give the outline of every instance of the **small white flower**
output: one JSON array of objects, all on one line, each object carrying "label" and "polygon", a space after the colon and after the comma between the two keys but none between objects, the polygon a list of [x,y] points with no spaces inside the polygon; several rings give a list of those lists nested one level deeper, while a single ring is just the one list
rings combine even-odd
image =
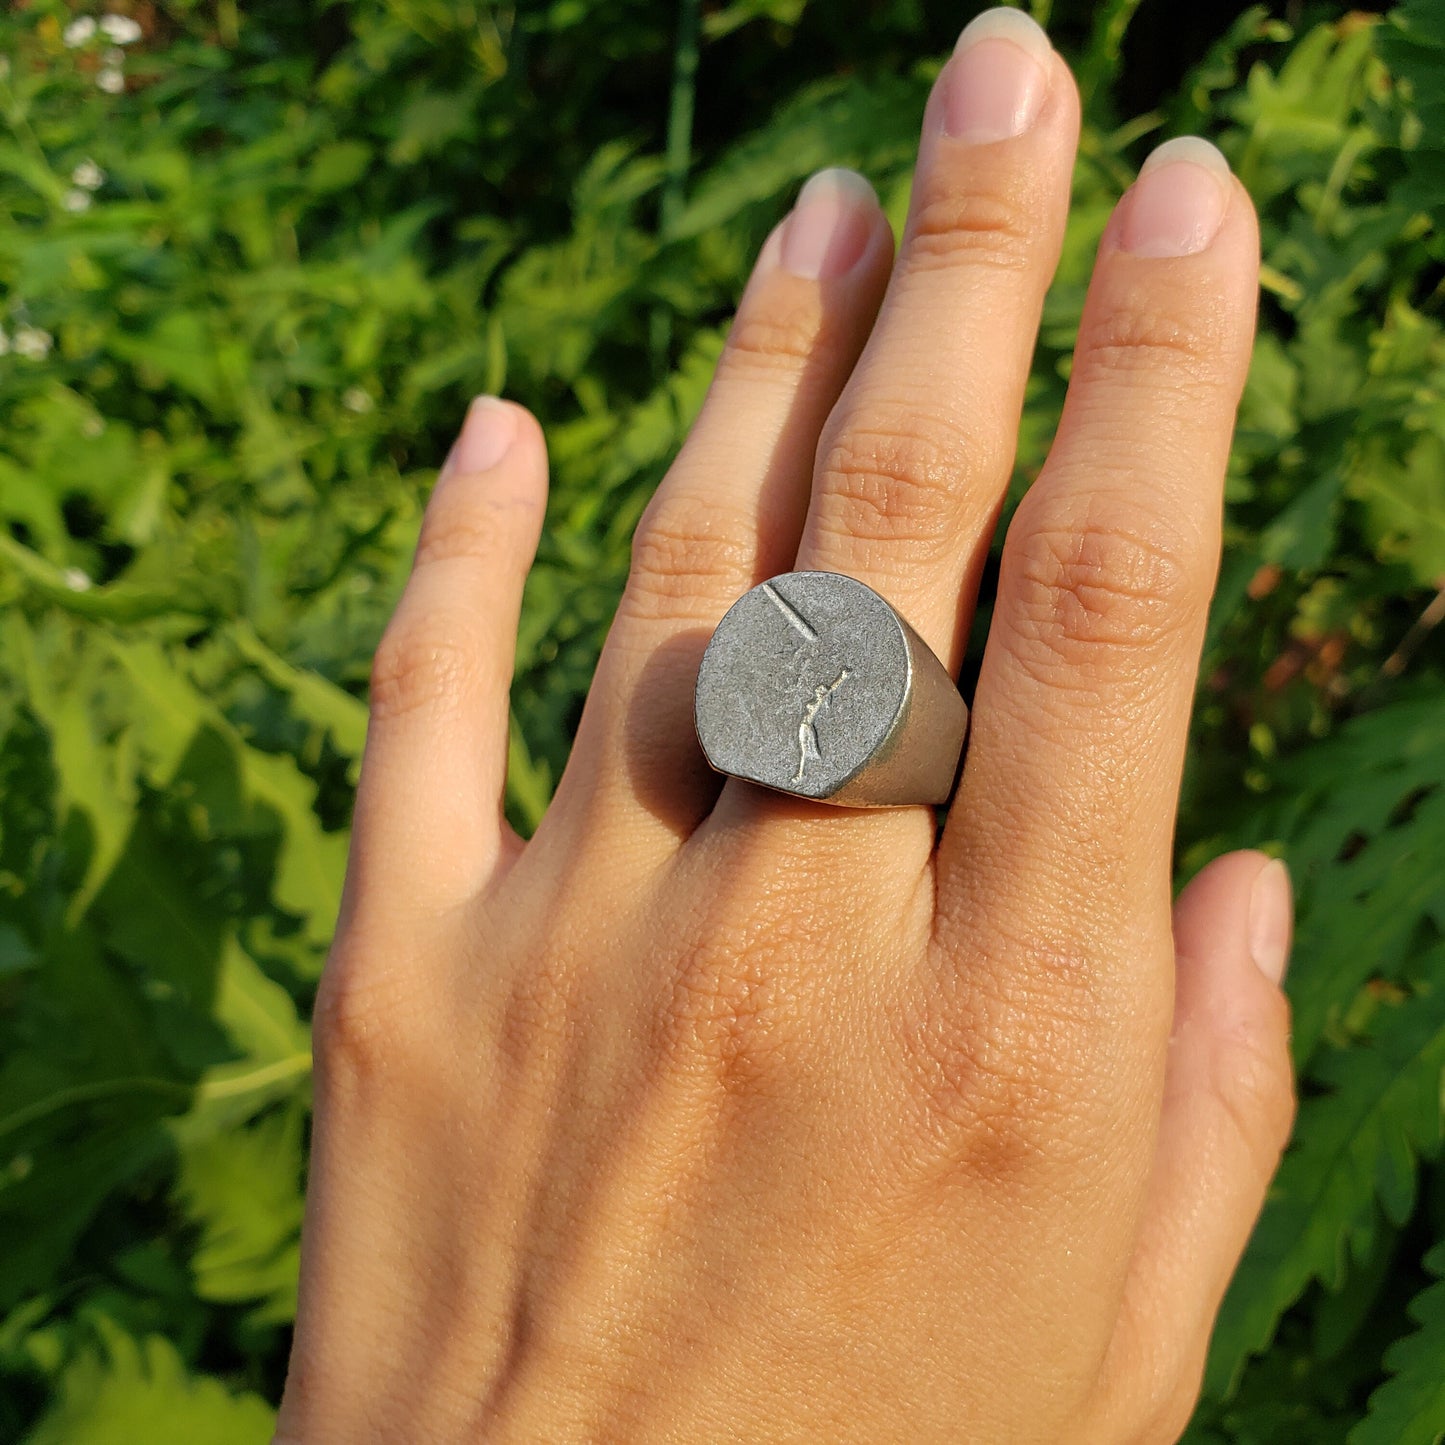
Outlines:
[{"label": "small white flower", "polygon": [[78,213],[86,211],[92,203],[92,198],[88,192],[80,189],[73,189],[66,192],[62,199],[62,206],[67,212]]},{"label": "small white flower", "polygon": [[8,354],[11,349],[11,341],[9,335],[2,329],[0,329],[0,356]]},{"label": "small white flower", "polygon": [[49,353],[53,345],[53,338],[50,333],[38,328],[23,325],[17,328],[13,338],[13,350],[17,354],[31,360],[43,360]]},{"label": "small white flower", "polygon": [[104,92],[108,94],[117,94],[122,92],[125,87],[124,75],[119,69],[107,68],[98,72],[96,78],[96,84]]},{"label": "small white flower", "polygon": [[73,185],[87,191],[97,190],[105,183],[106,173],[91,159],[87,158],[76,166],[72,172],[71,179]]},{"label": "small white flower", "polygon": [[93,585],[92,579],[81,569],[75,567],[65,568],[62,574],[62,578],[67,588],[75,592],[83,592],[89,590]]},{"label": "small white flower", "polygon": [[101,55],[101,62],[105,67],[119,68],[123,66],[125,58],[125,51],[112,47],[104,50]]},{"label": "small white flower", "polygon": [[133,43],[142,37],[142,28],[134,19],[116,14],[105,14],[100,21],[99,28],[114,44],[122,46]]},{"label": "small white flower", "polygon": [[96,35],[97,24],[94,18],[89,16],[82,16],[71,22],[62,33],[63,42],[67,48],[77,48],[86,44]]},{"label": "small white flower", "polygon": [[374,406],[374,401],[366,390],[354,385],[343,394],[342,403],[345,408],[355,413],[363,414],[372,410]]}]

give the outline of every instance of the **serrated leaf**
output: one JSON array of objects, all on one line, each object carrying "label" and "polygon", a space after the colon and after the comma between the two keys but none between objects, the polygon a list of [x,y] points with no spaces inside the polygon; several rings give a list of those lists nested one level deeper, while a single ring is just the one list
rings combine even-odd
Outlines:
[{"label": "serrated leaf", "polygon": [[[1438,985],[1402,1006],[1382,1006],[1378,1027],[1366,1042],[1337,1052],[1316,1068],[1315,1079],[1328,1092],[1301,1105],[1294,1146],[1284,1159],[1258,1226],[1222,1307],[1211,1348],[1205,1388],[1216,1397],[1230,1393],[1248,1356],[1267,1347],[1285,1310],[1316,1280],[1336,1288],[1349,1257],[1363,1258],[1376,1229],[1381,1208],[1397,1225],[1411,1212],[1418,1158],[1438,1153],[1442,1134],[1442,1083],[1445,1079],[1445,986]],[[1437,980],[1445,963],[1445,948],[1428,961]]]},{"label": "serrated leaf", "polygon": [[1418,132],[1411,137],[1404,156],[1413,180],[1406,193],[1410,200],[1440,215],[1445,208],[1445,106],[1445,29],[1441,23],[1441,10],[1434,0],[1406,0],[1392,8],[1386,22],[1377,28],[1375,37],[1379,52],[1392,71],[1409,90],[1420,120]]},{"label": "serrated leaf", "polygon": [[274,1412],[255,1394],[232,1392],[219,1380],[189,1373],[171,1342],[155,1334],[138,1340],[100,1316],[93,1321],[96,1341],[80,1350],[61,1373],[54,1402],[27,1438],[27,1445],[135,1445],[142,1441],[172,1440],[190,1445],[266,1445],[274,1428]]},{"label": "serrated leaf", "polygon": [[230,1056],[207,1066],[198,1077],[193,1101],[186,1114],[168,1121],[170,1136],[187,1147],[246,1121],[273,1101],[295,1094],[308,1080],[312,1059],[309,1033],[287,991],[266,975],[232,937],[224,945],[211,1012],[231,1045]]},{"label": "serrated leaf", "polygon": [[1271,798],[1239,830],[1243,839],[1272,840],[1282,848],[1294,874],[1301,904],[1296,953],[1310,965],[1292,972],[1293,1042],[1297,1063],[1305,1066],[1331,1020],[1339,1017],[1372,975],[1392,976],[1412,967],[1421,928],[1445,933],[1445,873],[1438,865],[1445,848],[1445,711],[1433,697],[1402,702],[1350,721],[1334,736],[1278,766],[1270,775]]},{"label": "serrated leaf", "polygon": [[213,1135],[182,1147],[175,1196],[200,1234],[189,1261],[199,1297],[216,1303],[249,1305],[248,1315],[255,1323],[282,1323],[294,1319],[302,1212],[302,1113],[293,1107],[269,1113],[245,1127]]},{"label": "serrated leaf", "polygon": [[[1366,1417],[1349,1433],[1349,1445],[1440,1445],[1445,1439],[1445,1279],[1438,1279],[1419,1293],[1408,1307],[1409,1318],[1420,1328],[1391,1345],[1383,1360],[1391,1378],[1370,1396]],[[1445,1277],[1445,1244],[1437,1245],[1424,1261],[1427,1272]]]},{"label": "serrated leaf", "polygon": [[1420,436],[1398,464],[1381,459],[1374,465],[1357,466],[1351,479],[1351,491],[1365,502],[1372,540],[1382,560],[1404,562],[1422,585],[1445,586],[1445,440],[1431,433]]},{"label": "serrated leaf", "polygon": [[[210,760],[192,769],[198,799],[223,818],[223,826],[242,833],[262,832],[274,835],[279,843],[272,886],[277,904],[303,921],[309,935],[318,945],[327,942],[333,929],[345,866],[347,839],[343,833],[325,831],[313,809],[317,789],[290,758],[262,752],[246,744],[230,723],[154,645],[137,641],[111,644],[115,656],[148,704],[135,723],[148,743],[180,770],[185,759],[175,756],[178,745],[208,747]],[[351,742],[355,713],[328,697],[330,719]],[[325,690],[321,678],[308,700]]]},{"label": "serrated leaf", "polygon": [[759,129],[710,166],[667,235],[670,242],[696,237],[761,203],[775,204],[813,171],[829,165],[849,164],[876,180],[899,169],[912,169],[918,128],[931,77],[921,72],[902,77],[873,77],[868,83],[845,85],[830,80],[805,89]]}]

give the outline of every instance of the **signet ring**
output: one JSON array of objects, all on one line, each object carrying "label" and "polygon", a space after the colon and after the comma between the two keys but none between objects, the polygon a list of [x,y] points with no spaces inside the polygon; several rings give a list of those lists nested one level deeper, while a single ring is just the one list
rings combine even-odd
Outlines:
[{"label": "signet ring", "polygon": [[745,593],[720,620],[701,661],[695,691],[695,726],[707,762],[714,770],[786,794],[853,808],[943,804],[953,792],[967,730],[968,708],[943,663],[888,601],[856,579],[825,571],[799,571],[778,575]]}]

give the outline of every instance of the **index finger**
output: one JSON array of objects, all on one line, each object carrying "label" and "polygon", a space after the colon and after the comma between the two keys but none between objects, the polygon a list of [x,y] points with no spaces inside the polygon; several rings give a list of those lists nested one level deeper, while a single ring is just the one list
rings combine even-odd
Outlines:
[{"label": "index finger", "polygon": [[1091,952],[1088,937],[1154,939],[1133,968],[1125,961],[1078,958],[1099,987],[1168,984],[1158,961],[1168,958],[1171,842],[1197,666],[1218,562],[1223,483],[1234,419],[1249,361],[1258,277],[1258,236],[1250,200],[1214,147],[1188,137],[1159,148],[1121,203],[1103,239],[1081,326],[1066,405],[1051,456],[1008,529],[993,620],[976,695],[968,760],[939,856],[940,930],[986,906],[1038,933],[1079,956]]}]

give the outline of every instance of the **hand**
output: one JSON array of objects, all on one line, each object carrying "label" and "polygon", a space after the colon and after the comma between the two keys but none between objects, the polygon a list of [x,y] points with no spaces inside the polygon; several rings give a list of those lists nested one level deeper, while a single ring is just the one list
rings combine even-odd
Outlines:
[{"label": "hand", "polygon": [[1214,1314],[1288,1132],[1293,1104],[1281,991],[1291,912],[1285,871],[1256,853],[1219,859],[1171,906],[1171,839],[1191,698],[1219,545],[1222,477],[1252,336],[1258,241],[1248,195],[1201,141],[1158,151],[1103,236],[1056,445],[1009,528],[961,784],[940,842],[928,808],[849,813],[711,776],[692,737],[691,689],[703,643],[726,607],[755,582],[794,566],[846,572],[884,593],[956,670],[1006,484],[1040,308],[1062,240],[1079,118],[1073,80],[1035,27],[1015,12],[971,25],[930,99],[901,256],[865,183],[844,172],[816,177],[762,250],[702,415],[638,529],[632,571],[561,788],[536,837],[525,847],[502,822],[512,638],[545,503],[544,441],[529,414],[491,398],[475,402],[431,499],[411,581],[379,651],[345,907],[318,1005],[316,1123],[298,1330],[279,1438],[288,1441],[1169,1441],[1189,1418]]}]

